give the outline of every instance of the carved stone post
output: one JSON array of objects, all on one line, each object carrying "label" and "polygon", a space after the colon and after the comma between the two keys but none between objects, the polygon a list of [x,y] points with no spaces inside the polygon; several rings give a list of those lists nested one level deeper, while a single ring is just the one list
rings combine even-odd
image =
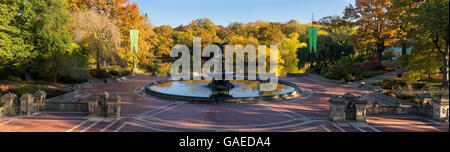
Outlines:
[{"label": "carved stone post", "polygon": [[120,104],[121,98],[120,96],[114,94],[110,96],[107,98],[105,104],[106,102],[106,117],[115,118],[120,118],[120,114],[121,108]]},{"label": "carved stone post", "polygon": [[345,121],[345,105],[346,105],[344,100],[343,99],[336,96],[337,97],[333,97],[329,100],[330,106],[329,120],[332,121]]},{"label": "carved stone post", "polygon": [[423,106],[427,104],[427,103],[432,104],[433,97],[429,94],[421,94],[419,97],[419,104]]},{"label": "carved stone post", "polygon": [[106,91],[105,91],[101,94],[99,94],[100,98],[100,100],[98,104],[98,113],[99,111],[98,115],[102,116],[106,116],[107,112],[106,101],[109,97],[111,95]]},{"label": "carved stone post", "polygon": [[360,97],[359,97],[355,99],[351,102],[355,105],[356,109],[356,121],[362,122],[366,122],[367,119],[366,114],[367,116],[366,111],[367,101],[363,99]]},{"label": "carved stone post", "polygon": [[428,108],[432,105],[433,97],[429,94],[421,94],[419,97],[419,103],[422,107],[422,115],[427,116],[428,118],[429,112],[431,108]]},{"label": "carved stone post", "polygon": [[433,100],[433,118],[439,120],[447,120],[448,122],[449,116],[449,99],[439,98],[440,99]]},{"label": "carved stone post", "polygon": [[17,115],[16,114],[14,103],[14,101],[17,96],[18,95],[11,93],[7,93],[9,94],[4,95],[0,100],[3,104],[3,107],[7,108],[6,109],[6,115],[11,116]]},{"label": "carved stone post", "polygon": [[88,116],[90,117],[94,117],[99,115],[99,104],[100,96],[94,94],[89,97],[88,98]]},{"label": "carved stone post", "polygon": [[30,94],[26,93],[28,94],[23,94],[20,98],[20,111],[22,115],[24,115],[28,116],[34,113],[34,97]]},{"label": "carved stone post", "polygon": [[38,91],[33,95],[35,99],[34,103],[35,105],[35,107],[34,107],[36,111],[43,110],[40,108],[43,108],[44,101],[46,98],[46,93],[43,91],[40,90]]},{"label": "carved stone post", "polygon": [[378,114],[379,112],[379,107],[380,107],[378,103],[379,102],[374,102],[373,105],[372,104],[374,114]]}]

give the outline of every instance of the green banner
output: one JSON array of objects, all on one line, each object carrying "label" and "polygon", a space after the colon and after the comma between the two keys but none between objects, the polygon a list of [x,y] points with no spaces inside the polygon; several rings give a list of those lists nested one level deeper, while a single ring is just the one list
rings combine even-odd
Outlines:
[{"label": "green banner", "polygon": [[138,38],[139,30],[130,30],[130,47],[132,52],[134,48],[137,54],[138,51]]},{"label": "green banner", "polygon": [[313,48],[314,48],[314,52],[318,51],[317,50],[317,42],[318,32],[318,28],[314,27],[310,27],[312,28],[308,28],[309,38],[309,43],[310,53],[311,53]]}]

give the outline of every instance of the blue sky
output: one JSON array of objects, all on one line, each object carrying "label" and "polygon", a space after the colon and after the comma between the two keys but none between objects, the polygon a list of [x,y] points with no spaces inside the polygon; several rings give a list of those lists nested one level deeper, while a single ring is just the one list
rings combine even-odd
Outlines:
[{"label": "blue sky", "polygon": [[226,26],[232,22],[241,22],[246,23],[260,20],[276,22],[286,22],[292,19],[294,19],[301,23],[307,23],[311,22],[312,12],[317,20],[325,16],[329,16],[338,15],[342,16],[345,6],[353,2],[355,0],[130,0],[138,3],[141,13],[148,13],[152,24],[157,26],[164,25],[168,25],[175,27],[182,24],[184,25],[189,24],[193,19],[209,17],[216,25],[222,25]]}]

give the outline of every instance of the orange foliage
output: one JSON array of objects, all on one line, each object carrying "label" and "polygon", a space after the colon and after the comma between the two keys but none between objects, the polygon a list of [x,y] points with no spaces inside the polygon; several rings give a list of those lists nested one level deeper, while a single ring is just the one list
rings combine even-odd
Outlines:
[{"label": "orange foliage", "polygon": [[5,85],[1,85],[0,87],[0,91],[5,92],[9,90],[10,89],[9,86]]},{"label": "orange foliage", "polygon": [[129,63],[129,67],[132,63],[132,55],[130,49],[129,30],[139,30],[139,54],[137,55],[138,63],[143,61],[147,61],[148,58],[153,58],[153,54],[149,51],[156,45],[150,40],[154,37],[154,33],[152,29],[152,25],[148,21],[149,17],[145,14],[140,15],[139,7],[135,2],[131,3],[130,0],[69,0],[69,5],[72,11],[80,11],[87,10],[91,8],[95,8],[112,19],[115,25],[119,27],[121,35],[120,38],[121,49],[118,50],[119,55]]}]

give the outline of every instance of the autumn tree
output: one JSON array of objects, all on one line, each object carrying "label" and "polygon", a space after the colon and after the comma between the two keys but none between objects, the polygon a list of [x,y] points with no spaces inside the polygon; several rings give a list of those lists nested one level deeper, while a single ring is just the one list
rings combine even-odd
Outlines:
[{"label": "autumn tree", "polygon": [[168,57],[170,56],[170,52],[174,42],[173,38],[174,31],[171,27],[167,25],[163,25],[163,26],[156,27],[153,29],[156,34],[156,40],[157,42],[155,50],[155,55],[158,57]]},{"label": "autumn tree", "polygon": [[358,43],[360,45],[366,45],[370,47],[375,47],[375,51],[378,57],[377,68],[382,68],[382,55],[386,47],[398,41],[396,34],[398,30],[399,30],[389,18],[387,12],[389,7],[392,5],[391,0],[355,0],[355,7],[350,4],[345,10],[345,14],[344,19],[354,21],[354,24],[358,27],[356,33],[354,34],[354,38]]},{"label": "autumn tree", "polygon": [[320,24],[325,25],[320,29],[322,29],[328,32],[331,37],[337,42],[342,45],[351,43],[351,37],[353,33],[354,35],[355,30],[354,26],[346,20],[343,19],[339,16],[325,16],[327,17],[323,17],[320,21]]},{"label": "autumn tree", "polygon": [[88,46],[92,50],[96,50],[97,73],[100,73],[101,65],[100,67],[101,61],[106,61],[106,57],[111,54],[116,55],[116,53],[119,43],[120,34],[118,28],[111,22],[107,16],[98,13],[98,10],[92,9],[86,12],[82,12],[82,11],[74,13],[72,22],[73,38],[76,42],[82,46]]},{"label": "autumn tree", "polygon": [[[151,49],[155,47],[156,43],[154,43],[152,38],[154,38],[153,34],[152,25],[148,21],[148,14],[140,14],[139,8],[137,4],[128,0],[69,0],[69,4],[74,12],[81,11],[89,11],[92,7],[96,9],[98,13],[105,15],[110,18],[111,22],[119,29],[120,37],[120,45],[117,51],[121,58],[125,60],[130,66],[132,63],[132,55],[130,51],[130,37],[129,30],[139,30],[139,50],[138,59],[143,59],[147,60],[146,55],[150,55],[152,53]],[[139,65],[141,61],[137,61]]]}]

